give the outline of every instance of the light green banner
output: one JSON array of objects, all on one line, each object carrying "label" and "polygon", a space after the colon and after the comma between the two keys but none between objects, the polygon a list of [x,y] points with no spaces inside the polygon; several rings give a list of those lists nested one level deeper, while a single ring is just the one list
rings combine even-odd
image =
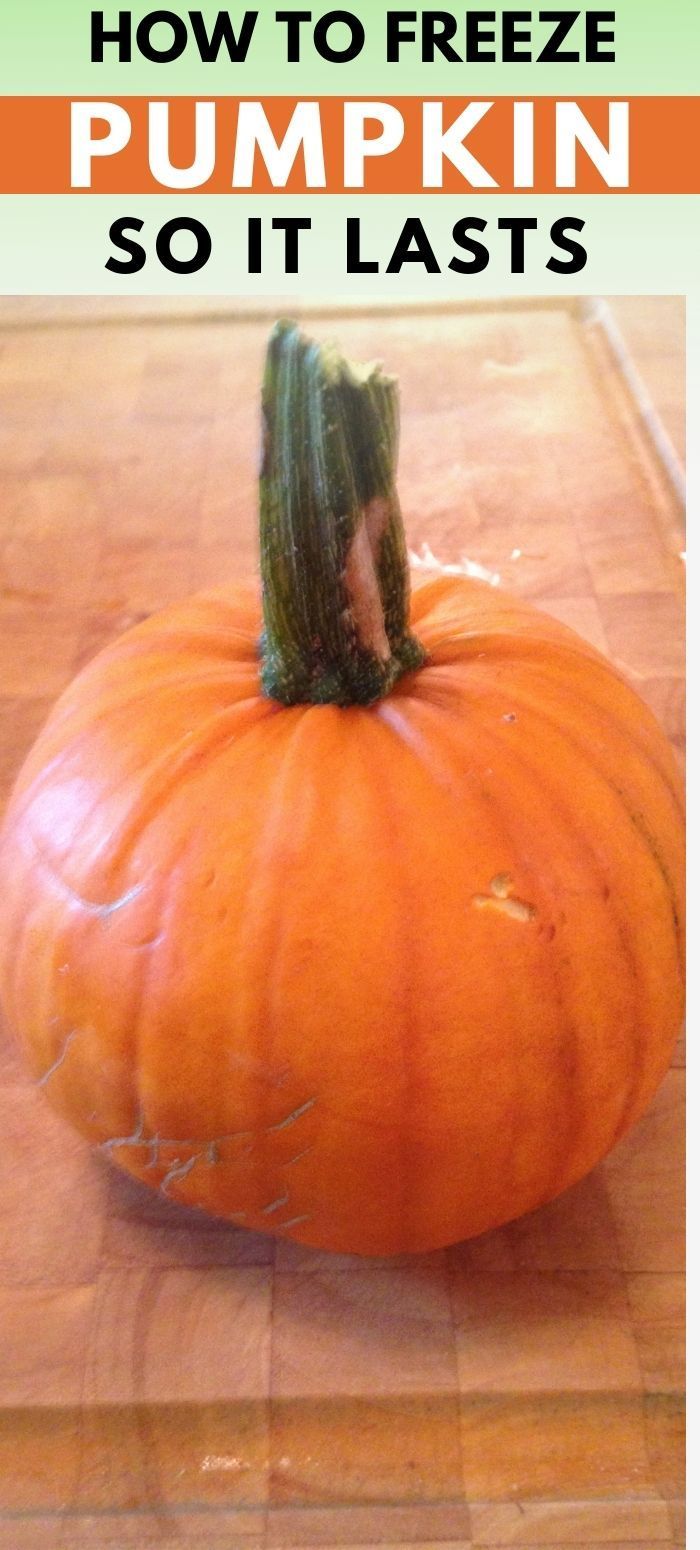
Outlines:
[{"label": "light green banner", "polygon": [[[283,5],[263,0],[258,5],[237,3],[228,7],[236,36],[247,10],[258,13],[245,64],[232,64],[223,48],[217,61],[203,65],[191,34],[183,55],[169,63],[152,63],[142,57],[133,41],[139,21],[160,9],[187,18],[189,10],[199,10],[209,35],[222,6],[215,0],[200,0],[198,5],[172,0],[162,6],[143,0],[129,7],[125,0],[93,6],[90,0],[3,0],[0,27],[0,93],[5,94],[233,94],[446,94],[467,95],[536,93],[557,95],[696,94],[698,87],[698,7],[695,0],[598,0],[590,9],[614,16],[614,23],[601,23],[601,33],[612,26],[615,34],[615,63],[450,63],[438,54],[432,64],[421,63],[419,44],[402,44],[398,64],[387,63],[387,10],[411,11],[405,3],[387,6],[376,0],[348,0],[344,8],[359,18],[367,37],[359,58],[343,64],[327,63],[313,50],[313,26],[304,23],[300,31],[300,64],[287,63],[287,25],[274,20],[278,11],[311,11],[315,22],[337,8],[330,4]],[[552,28],[537,21],[540,7],[511,0],[505,6],[453,4],[443,2],[435,8],[457,20],[453,49],[465,54],[466,10],[495,11],[497,44],[503,10],[532,16],[532,53],[538,53]],[[105,44],[103,63],[90,63],[90,14],[94,8],[103,11],[105,29],[115,31],[120,9],[131,16],[132,61],[120,63],[116,45]],[[561,49],[582,52],[585,46],[584,9]],[[154,49],[166,48],[174,35],[165,23],[151,33]],[[340,25],[327,36],[331,46],[341,49],[348,42],[349,32]],[[418,16],[432,7],[415,5]]]},{"label": "light green banner", "polygon": [[[70,294],[299,295],[304,298],[439,299],[500,295],[563,295],[606,292],[641,294],[691,293],[700,272],[700,223],[697,198],[638,196],[460,197],[285,196],[93,196],[6,197],[0,201],[0,221],[9,237],[0,250],[0,292],[23,294]],[[185,215],[204,223],[211,237],[211,256],[202,269],[189,275],[168,273],[155,256],[156,237],[165,223]],[[576,274],[557,274],[546,268],[550,257],[567,258],[550,238],[551,223],[573,213],[586,223],[575,237],[588,251],[586,267]],[[407,216],[420,219],[441,272],[428,274],[424,265],[410,260],[397,275],[386,272]],[[489,250],[489,265],[479,274],[459,274],[448,267],[453,257],[466,258],[452,238],[453,226],[465,216],[486,220],[486,230],[473,234]],[[121,275],[105,269],[109,256],[124,260],[128,255],[109,238],[110,225],[119,214],[144,223],[129,236],[148,253],[144,267],[134,275]],[[299,275],[284,273],[284,234],[271,231],[272,219],[282,216],[311,219],[311,229],[299,233]],[[510,231],[497,229],[499,218],[536,218],[538,229],[524,233],[524,273],[512,274]],[[380,265],[378,274],[347,274],[347,219],[360,221],[360,257]],[[248,274],[248,221],[262,220],[262,274]],[[184,232],[170,244],[175,258],[187,259],[195,252],[196,240]]]}]

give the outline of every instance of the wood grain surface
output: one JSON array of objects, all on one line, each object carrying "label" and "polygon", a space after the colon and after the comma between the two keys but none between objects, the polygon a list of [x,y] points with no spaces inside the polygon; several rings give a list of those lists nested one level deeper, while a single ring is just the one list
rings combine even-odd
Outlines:
[{"label": "wood grain surface", "polygon": [[[682,1544],[682,1047],[647,1116],[590,1178],[548,1207],[483,1238],[423,1258],[359,1262],[270,1241],[186,1211],[121,1177],[55,1118],[6,1040],[0,1054],[0,1545],[10,1550],[199,1546],[206,1547],[457,1543],[477,1547],[663,1547]],[[4,303],[0,350],[0,777],[3,797],[52,701],[82,662],[138,618],[199,586],[254,568],[258,394],[267,323],[218,315],[103,320],[88,300],[50,322]],[[403,406],[401,486],[410,546],[421,565],[473,563],[574,626],[621,665],[681,749],[683,706],[681,511],[605,336],[573,306],[523,306],[319,320],[357,358],[380,356],[401,377]],[[626,302],[617,317],[671,441],[680,453],[683,433],[682,302]]]}]

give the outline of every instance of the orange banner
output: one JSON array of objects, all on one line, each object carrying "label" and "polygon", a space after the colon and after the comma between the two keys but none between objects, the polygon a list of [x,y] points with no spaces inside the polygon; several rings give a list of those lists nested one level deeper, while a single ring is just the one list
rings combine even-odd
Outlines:
[{"label": "orange banner", "polygon": [[[415,194],[424,192],[585,193],[690,194],[700,192],[700,97],[596,98],[423,99],[408,97],[374,99],[212,98],[122,98],[8,97],[0,99],[0,193],[99,193],[327,193]],[[292,118],[298,102],[312,104],[301,120]],[[467,109],[469,115],[451,134],[449,130]]]}]

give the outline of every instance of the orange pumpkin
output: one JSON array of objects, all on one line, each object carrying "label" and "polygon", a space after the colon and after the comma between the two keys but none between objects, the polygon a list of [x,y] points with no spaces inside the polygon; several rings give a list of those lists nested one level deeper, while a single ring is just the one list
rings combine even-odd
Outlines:
[{"label": "orange pumpkin", "polygon": [[395,496],[395,390],[377,371],[360,375],[283,324],[273,337],[266,376],[262,528],[265,688],[261,687],[258,588],[224,588],[171,608],[126,634],[88,666],[60,699],[18,778],[0,841],[3,899],[0,939],[1,998],[46,1096],[104,1154],[143,1182],[240,1224],[325,1248],[371,1254],[430,1249],[481,1232],[549,1200],[588,1172],[645,1109],[669,1062],[682,1011],[682,804],[675,757],[649,711],[598,652],[543,614],[480,583],[450,576],[416,590],[407,631],[405,551]]}]

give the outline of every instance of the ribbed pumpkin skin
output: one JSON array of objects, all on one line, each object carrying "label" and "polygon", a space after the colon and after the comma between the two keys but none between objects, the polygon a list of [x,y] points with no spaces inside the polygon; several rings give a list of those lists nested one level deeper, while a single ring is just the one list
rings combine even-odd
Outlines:
[{"label": "ribbed pumpkin skin", "polygon": [[550,1199],[585,1174],[644,1110],[668,1065],[682,1012],[682,804],[675,757],[651,715],[608,663],[562,625],[480,583],[451,578],[429,582],[414,594],[413,625],[429,653],[428,665],[371,708],[279,707],[259,695],[256,594],[230,589],[204,595],[144,623],[103,652],[64,693],[19,776],[0,842],[0,985],[3,1005],[51,1102],[115,1163],[175,1199],[319,1247],[371,1255],[429,1249],[482,1232]]}]

